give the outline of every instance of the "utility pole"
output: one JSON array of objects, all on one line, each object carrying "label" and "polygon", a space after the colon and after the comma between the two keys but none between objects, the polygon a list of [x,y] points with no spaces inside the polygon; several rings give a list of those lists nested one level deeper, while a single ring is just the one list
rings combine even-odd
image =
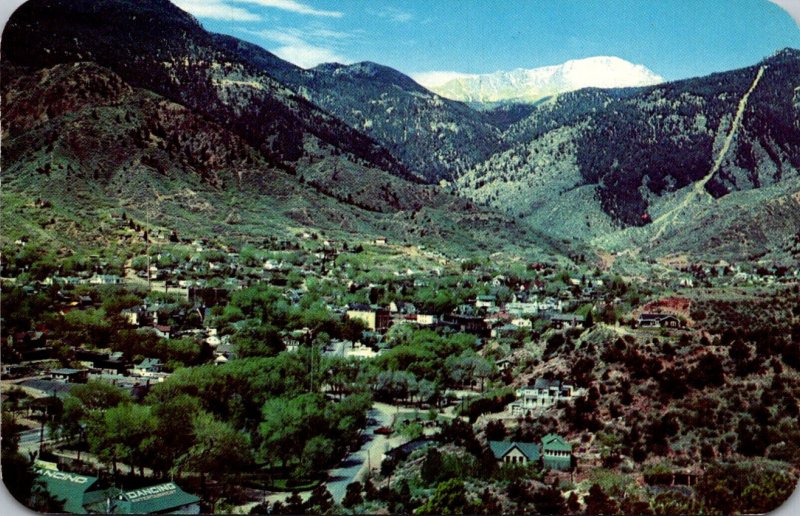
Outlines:
[{"label": "utility pole", "polygon": [[44,448],[44,436],[45,416],[46,412],[42,416],[42,418],[40,428],[40,435],[39,450],[40,458]]},{"label": "utility pole", "polygon": [[310,373],[309,374],[309,393],[313,393],[313,380],[314,368],[313,370],[314,362],[314,342],[313,331],[309,329],[308,335],[310,343],[309,369]]},{"label": "utility pole", "polygon": [[150,226],[150,209],[149,206],[146,210],[146,216],[145,239],[147,246],[146,245],[147,263],[147,270],[148,292],[151,292],[151,267],[150,244],[150,238],[151,236],[149,228]]}]

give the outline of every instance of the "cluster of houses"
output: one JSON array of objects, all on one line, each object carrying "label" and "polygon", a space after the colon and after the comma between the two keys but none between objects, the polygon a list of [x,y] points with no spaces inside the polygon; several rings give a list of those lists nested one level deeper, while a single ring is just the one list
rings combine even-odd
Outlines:
[{"label": "cluster of houses", "polygon": [[42,285],[50,286],[55,285],[59,286],[96,285],[118,285],[124,282],[122,277],[114,274],[92,274],[87,271],[76,276],[49,276],[42,281]]},{"label": "cluster of houses", "polygon": [[474,303],[459,306],[453,312],[446,314],[428,314],[418,312],[412,303],[398,301],[391,302],[388,307],[364,304],[349,304],[344,311],[348,318],[360,321],[372,332],[385,332],[391,325],[402,322],[431,327],[448,327],[456,331],[475,334],[481,337],[501,338],[512,335],[519,331],[532,328],[534,319],[546,320],[549,325],[556,328],[575,327],[585,327],[585,316],[572,313],[560,313],[564,306],[563,301],[549,297],[541,299],[532,296],[530,301],[522,302],[514,301],[504,306],[498,303],[495,295],[481,295],[476,297]]},{"label": "cluster of houses", "polygon": [[135,399],[143,399],[152,384],[164,381],[169,375],[164,369],[164,365],[156,358],[144,358],[139,363],[131,364],[123,358],[121,352],[107,353],[84,350],[78,350],[80,368],[54,368],[47,370],[45,375],[27,371],[31,375],[15,384],[34,398],[41,398],[50,396],[65,397],[75,385],[85,383],[90,380],[106,382],[125,390]]},{"label": "cluster of houses", "polygon": [[691,287],[695,284],[707,283],[714,279],[721,280],[733,285],[765,285],[794,282],[800,280],[800,268],[771,263],[761,263],[754,267],[749,264],[745,267],[738,264],[732,264],[724,260],[714,263],[696,263],[680,268],[681,272],[690,276],[685,286]]}]

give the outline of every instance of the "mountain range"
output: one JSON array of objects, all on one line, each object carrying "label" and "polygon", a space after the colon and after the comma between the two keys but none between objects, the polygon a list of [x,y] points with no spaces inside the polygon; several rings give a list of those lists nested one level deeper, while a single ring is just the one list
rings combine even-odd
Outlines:
[{"label": "mountain range", "polygon": [[568,61],[562,64],[531,69],[520,69],[484,74],[420,74],[417,78],[425,87],[442,96],[450,99],[475,103],[523,102],[530,103],[546,97],[590,87],[605,88],[614,88],[646,86],[662,83],[664,79],[644,66],[631,63],[618,57],[606,56],[598,56],[589,58]]},{"label": "mountain range", "polygon": [[[31,0],[14,13],[4,32],[0,51],[2,100],[3,240],[30,233],[67,247],[74,239],[97,240],[92,221],[99,211],[121,209],[177,230],[246,238],[310,229],[354,235],[377,235],[461,250],[525,249],[532,253],[589,247],[605,251],[642,253],[656,257],[684,254],[701,257],[796,259],[800,237],[800,52],[787,48],[752,67],[668,84],[644,68],[611,58],[575,61],[549,72],[522,76],[558,85],[558,96],[480,107],[444,97],[397,71],[375,63],[325,64],[305,71],[255,45],[206,31],[194,18],[165,0]],[[48,198],[58,215],[44,225],[29,215],[25,199]],[[634,66],[636,86],[614,82],[612,70]],[[580,88],[582,77],[595,68],[607,88]]]}]

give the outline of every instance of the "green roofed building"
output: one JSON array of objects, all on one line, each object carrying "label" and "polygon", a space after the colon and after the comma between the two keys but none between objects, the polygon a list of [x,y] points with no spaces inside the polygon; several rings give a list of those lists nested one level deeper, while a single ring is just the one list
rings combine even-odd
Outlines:
[{"label": "green roofed building", "polygon": [[200,514],[200,498],[194,495],[185,492],[172,482],[121,492],[113,502],[113,512],[120,514],[148,514],[159,513],[182,514]]},{"label": "green roofed building", "polygon": [[104,489],[98,487],[98,478],[50,469],[37,469],[36,473],[49,493],[64,503],[65,512],[76,514],[99,513],[116,514],[200,514],[200,498],[184,491],[172,482],[125,491],[113,487]]},{"label": "green roofed building", "polygon": [[50,469],[36,469],[35,472],[48,492],[54,497],[60,501],[64,501],[64,511],[76,514],[85,514],[89,512],[85,508],[86,502],[93,499],[92,493],[98,491],[94,488],[98,478],[86,476]]},{"label": "green roofed building", "polygon": [[533,443],[502,441],[489,441],[490,448],[496,459],[500,465],[507,464],[527,464],[533,462],[538,462],[540,455],[539,447]]},{"label": "green roofed building", "polygon": [[554,434],[548,434],[542,438],[542,455],[544,467],[559,470],[569,470],[572,466],[572,445],[566,442],[561,436]]}]

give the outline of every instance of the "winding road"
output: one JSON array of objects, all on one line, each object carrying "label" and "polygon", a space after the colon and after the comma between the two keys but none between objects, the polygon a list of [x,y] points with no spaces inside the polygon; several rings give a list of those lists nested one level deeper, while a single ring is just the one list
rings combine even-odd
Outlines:
[{"label": "winding road", "polygon": [[387,448],[392,440],[386,436],[373,432],[378,428],[384,426],[388,427],[392,425],[393,415],[396,409],[392,406],[376,402],[368,414],[369,422],[364,432],[364,442],[360,449],[347,456],[338,467],[329,471],[329,479],[325,484],[337,503],[342,501],[345,495],[347,485],[361,478],[370,466],[374,468],[378,467]]}]

